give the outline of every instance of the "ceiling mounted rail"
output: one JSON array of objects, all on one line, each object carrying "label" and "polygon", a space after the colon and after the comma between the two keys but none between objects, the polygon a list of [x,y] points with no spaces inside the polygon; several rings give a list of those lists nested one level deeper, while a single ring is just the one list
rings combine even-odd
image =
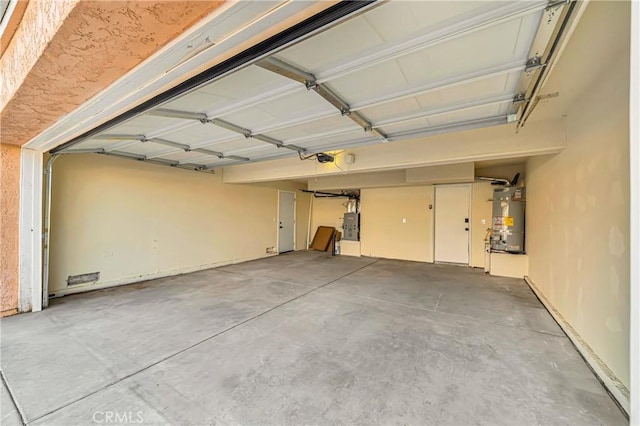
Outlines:
[{"label": "ceiling mounted rail", "polygon": [[143,162],[195,171],[208,172],[213,172],[214,169],[224,166],[235,165],[243,163],[250,160],[248,158],[234,155],[228,155],[219,158],[223,159],[236,160],[219,164],[211,164],[206,162],[202,163],[194,162],[181,162],[173,160],[154,157],[149,157],[144,155],[115,150],[107,151],[101,148],[92,149],[88,148],[86,149],[70,149],[55,155],[87,154],[88,153],[98,154]]},{"label": "ceiling mounted rail", "polygon": [[283,148],[295,151],[301,153],[305,153],[306,149],[290,144],[285,144],[284,142],[262,134],[254,133],[250,130],[221,119],[215,118],[208,118],[205,114],[165,109],[155,109],[147,114],[152,115],[191,120],[196,120],[204,124],[212,124],[243,136],[246,138],[252,138],[275,146],[278,148]]},{"label": "ceiling mounted rail", "polygon": [[[463,131],[499,125],[507,124],[507,117],[502,115],[463,121],[441,125],[425,127],[418,130],[405,131],[393,133],[389,133],[388,137],[391,142],[396,141],[414,138],[425,137],[455,131]],[[365,137],[358,133],[359,136],[347,141],[331,142],[315,146],[312,152],[323,152],[342,148],[345,144],[352,148],[373,144],[377,139],[369,134]],[[330,140],[332,136],[344,135],[345,131],[332,131],[319,135],[314,135],[306,138],[306,140]],[[282,158],[285,156],[277,154],[263,159],[268,160]]]},{"label": "ceiling mounted rail", "polygon": [[386,141],[387,137],[382,131],[376,128],[360,113],[351,110],[348,104],[338,95],[325,85],[317,82],[313,74],[309,73],[275,57],[269,57],[258,62],[257,65],[263,68],[303,84],[310,90],[314,91],[338,110],[342,115],[347,117],[363,128],[365,132],[369,132],[382,140]]},{"label": "ceiling mounted rail", "polygon": [[[137,141],[142,143],[151,142],[179,149],[185,152],[196,152],[211,156],[217,157],[220,159],[231,158],[243,161],[250,161],[250,159],[245,157],[228,156],[221,152],[214,151],[200,148],[192,148],[188,145],[161,138],[148,138],[144,135],[111,134],[103,134],[95,137],[94,139],[133,141]],[[141,156],[146,160],[154,159],[169,154],[174,151],[167,152],[164,152],[154,156]],[[105,153],[110,154],[121,154],[121,151],[113,150],[105,150]],[[77,152],[74,150],[70,152]]]}]

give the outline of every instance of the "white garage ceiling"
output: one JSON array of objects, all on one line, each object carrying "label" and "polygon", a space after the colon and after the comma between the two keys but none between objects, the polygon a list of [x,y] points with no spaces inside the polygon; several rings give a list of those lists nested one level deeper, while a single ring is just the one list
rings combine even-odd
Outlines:
[{"label": "white garage ceiling", "polygon": [[533,92],[532,86],[545,61],[549,46],[556,36],[562,10],[567,7],[564,0],[550,5],[547,1],[485,2],[455,1],[443,2],[390,1],[379,5],[250,64],[187,92],[126,121],[65,148],[59,152],[97,152],[199,170],[209,170],[228,165],[297,155],[304,156],[318,152],[506,123],[521,118],[523,101]]}]

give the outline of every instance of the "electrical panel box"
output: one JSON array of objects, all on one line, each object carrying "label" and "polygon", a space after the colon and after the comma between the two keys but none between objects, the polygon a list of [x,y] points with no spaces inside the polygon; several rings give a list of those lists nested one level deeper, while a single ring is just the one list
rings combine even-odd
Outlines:
[{"label": "electrical panel box", "polygon": [[495,189],[493,199],[492,232],[490,242],[492,251],[498,251],[512,253],[524,253],[525,213],[525,197],[526,193],[524,187],[504,187],[506,188]]},{"label": "electrical panel box", "polygon": [[345,213],[343,221],[343,239],[351,241],[359,241],[359,213]]}]

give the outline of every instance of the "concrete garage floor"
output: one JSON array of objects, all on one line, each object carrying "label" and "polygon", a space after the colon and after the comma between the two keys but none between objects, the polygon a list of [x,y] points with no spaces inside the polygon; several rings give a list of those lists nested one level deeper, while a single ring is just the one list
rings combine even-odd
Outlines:
[{"label": "concrete garage floor", "polygon": [[[487,277],[482,271],[459,267],[367,258],[333,257],[317,252],[297,252],[267,259],[54,300],[47,311],[2,319],[2,372],[13,397],[29,424],[89,424],[93,423],[252,424],[628,424],[626,420],[568,340],[522,280]],[[2,424],[21,424],[5,387],[2,391]]]}]

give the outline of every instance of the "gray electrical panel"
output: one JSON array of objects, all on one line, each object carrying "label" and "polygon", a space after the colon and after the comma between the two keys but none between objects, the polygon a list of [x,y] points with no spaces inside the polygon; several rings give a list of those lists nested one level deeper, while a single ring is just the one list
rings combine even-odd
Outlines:
[{"label": "gray electrical panel", "polygon": [[494,190],[493,203],[491,246],[491,251],[499,251],[511,253],[524,253],[525,213],[525,199],[526,193],[524,187],[506,187]]},{"label": "gray electrical panel", "polygon": [[343,239],[353,241],[359,241],[359,213],[345,213],[343,221]]}]

